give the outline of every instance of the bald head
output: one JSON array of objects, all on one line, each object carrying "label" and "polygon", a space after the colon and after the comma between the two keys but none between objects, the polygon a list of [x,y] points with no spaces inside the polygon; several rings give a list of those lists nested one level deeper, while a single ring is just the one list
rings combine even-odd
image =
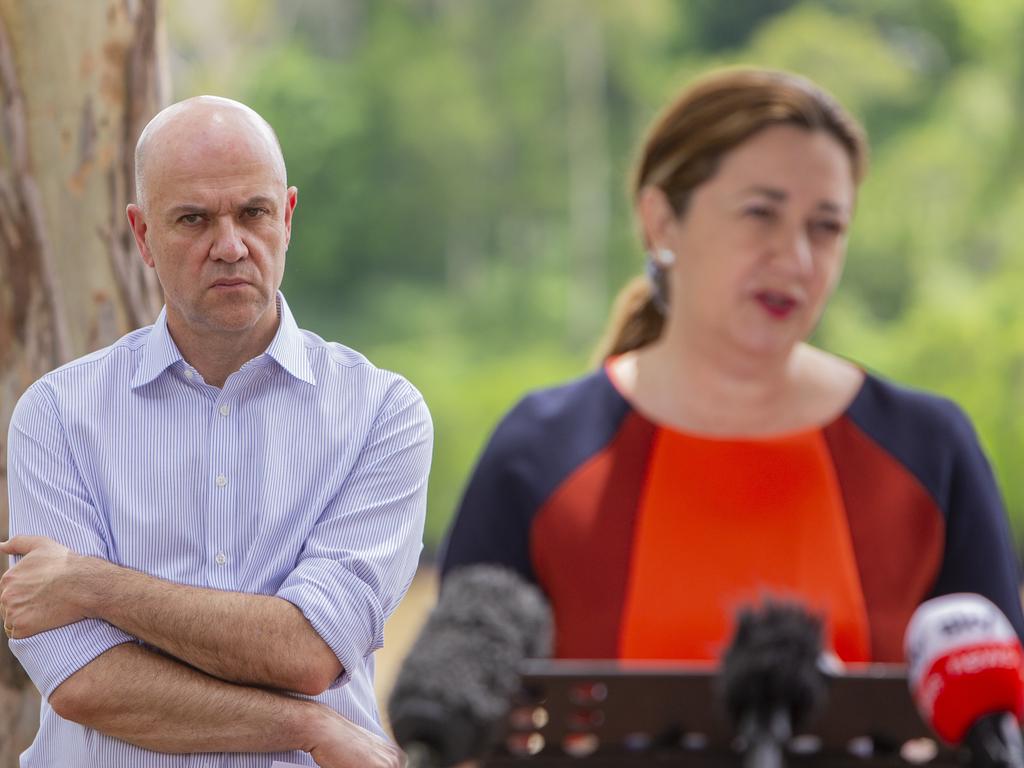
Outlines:
[{"label": "bald head", "polygon": [[181,101],[169,106],[156,115],[141,132],[135,151],[135,169],[136,199],[140,208],[146,210],[148,199],[147,182],[159,168],[178,162],[182,153],[188,153],[191,147],[220,148],[227,152],[236,152],[241,148],[249,151],[255,157],[263,156],[266,162],[280,180],[282,187],[286,186],[286,168],[279,141],[273,129],[265,119],[249,107],[237,101],[215,96],[198,96]]}]

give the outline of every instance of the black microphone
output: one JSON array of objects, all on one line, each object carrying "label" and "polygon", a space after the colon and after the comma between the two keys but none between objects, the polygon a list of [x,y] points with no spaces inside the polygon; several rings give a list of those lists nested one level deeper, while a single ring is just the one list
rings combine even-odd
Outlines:
[{"label": "black microphone", "polygon": [[524,659],[546,657],[551,654],[553,623],[550,608],[539,590],[510,569],[493,565],[469,565],[454,571],[443,583],[439,600],[402,665],[389,701],[388,712],[395,738],[407,754],[410,768],[443,768],[480,755],[489,746],[520,685],[520,666]]},{"label": "black microphone", "polygon": [[745,748],[745,767],[750,768],[778,768],[783,765],[782,748],[796,730],[800,728],[823,706],[826,695],[826,680],[821,670],[822,642],[822,621],[797,604],[767,601],[761,610],[748,608],[741,611],[736,631],[723,659],[719,674],[718,692]]}]

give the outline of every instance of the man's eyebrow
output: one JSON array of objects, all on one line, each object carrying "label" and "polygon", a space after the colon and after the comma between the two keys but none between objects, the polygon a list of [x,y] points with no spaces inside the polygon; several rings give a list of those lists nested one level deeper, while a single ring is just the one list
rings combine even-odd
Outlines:
[{"label": "man's eyebrow", "polygon": [[183,215],[198,214],[205,214],[207,211],[205,207],[197,204],[190,204],[186,203],[177,205],[168,210],[168,218],[177,218]]},{"label": "man's eyebrow", "polygon": [[271,208],[276,208],[277,202],[274,197],[263,195],[257,195],[252,197],[251,197],[242,203],[241,208],[248,208],[261,206]]},{"label": "man's eyebrow", "polygon": [[[208,209],[202,205],[194,203],[185,203],[174,206],[169,209],[167,214],[169,218],[177,218],[181,216],[193,214],[204,215],[208,213]],[[239,205],[239,209],[245,209],[255,207],[265,207],[276,210],[277,202],[274,197],[266,195],[255,195],[245,200]]]}]

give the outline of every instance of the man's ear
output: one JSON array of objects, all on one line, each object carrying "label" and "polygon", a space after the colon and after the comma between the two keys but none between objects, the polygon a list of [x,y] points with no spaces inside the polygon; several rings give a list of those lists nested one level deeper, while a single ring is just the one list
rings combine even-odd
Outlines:
[{"label": "man's ear", "polygon": [[148,229],[144,213],[138,205],[132,203],[127,206],[126,210],[126,214],[136,242],[139,253],[144,263],[151,268],[156,267],[148,246],[146,235]]},{"label": "man's ear", "polygon": [[297,187],[293,186],[287,189],[285,210],[284,215],[284,220],[286,235],[286,245],[290,240],[292,220],[294,211],[297,205],[297,200],[298,192]]}]

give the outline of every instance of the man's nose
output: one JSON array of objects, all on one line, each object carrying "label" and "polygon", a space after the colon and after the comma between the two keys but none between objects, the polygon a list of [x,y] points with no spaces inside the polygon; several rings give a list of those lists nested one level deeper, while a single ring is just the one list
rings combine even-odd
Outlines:
[{"label": "man's nose", "polygon": [[248,249],[242,237],[239,228],[233,219],[226,217],[219,220],[214,228],[214,239],[210,249],[210,257],[216,260],[221,260],[232,263],[244,258],[248,255]]}]

